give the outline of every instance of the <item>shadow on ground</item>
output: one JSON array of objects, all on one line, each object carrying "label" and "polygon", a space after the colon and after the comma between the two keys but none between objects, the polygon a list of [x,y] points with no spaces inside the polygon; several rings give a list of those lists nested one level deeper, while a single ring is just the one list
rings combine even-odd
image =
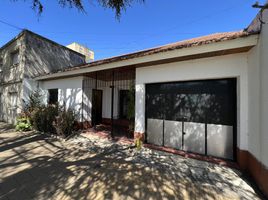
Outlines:
[{"label": "shadow on ground", "polygon": [[145,158],[134,159],[130,159],[130,156],[128,147],[116,144],[106,148],[91,146],[85,149],[49,138],[44,135],[40,135],[33,133],[28,135],[22,134],[13,134],[12,138],[6,134],[1,133],[0,154],[0,171],[1,175],[0,182],[1,199],[48,199],[140,199],[224,199],[228,198],[235,199],[258,199],[257,196],[251,188],[242,188],[243,180],[241,179],[241,183],[232,184],[230,180],[238,174],[232,173],[229,177],[224,177],[221,173],[217,173],[217,166],[213,164],[207,164],[205,168],[197,163],[193,164],[183,159],[175,159],[171,156],[168,165],[162,156],[151,156],[149,160]]}]

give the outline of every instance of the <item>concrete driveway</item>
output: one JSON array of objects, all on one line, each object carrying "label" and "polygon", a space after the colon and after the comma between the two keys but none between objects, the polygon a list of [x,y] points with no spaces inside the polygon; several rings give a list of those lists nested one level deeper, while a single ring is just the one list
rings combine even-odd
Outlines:
[{"label": "concrete driveway", "polygon": [[128,145],[124,145],[95,137],[86,138],[82,136],[78,136],[67,141],[55,139],[36,133],[17,133],[4,123],[0,123],[0,199],[17,199],[21,200],[36,199],[129,199],[224,199],[246,199],[251,200],[260,198],[246,179],[242,177],[239,171],[214,164],[191,159],[184,158],[177,155],[170,154],[144,148],[140,152],[134,149],[130,149]]}]

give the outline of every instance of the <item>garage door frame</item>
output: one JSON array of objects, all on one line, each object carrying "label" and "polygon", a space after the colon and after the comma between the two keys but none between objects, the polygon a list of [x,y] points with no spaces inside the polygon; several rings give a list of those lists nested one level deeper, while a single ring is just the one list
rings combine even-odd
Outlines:
[{"label": "garage door frame", "polygon": [[[181,81],[173,81],[161,82],[149,83],[145,84],[145,143],[148,143],[147,138],[147,108],[148,102],[147,95],[148,85],[162,84],[175,83],[185,83],[194,82],[211,81],[215,81],[228,80],[233,81],[233,114],[234,118],[233,127],[233,159],[230,160],[233,161],[237,161],[237,155],[236,151],[237,147],[237,103],[237,78],[235,77],[230,77],[230,78],[210,79],[193,80]],[[206,123],[205,130],[205,154],[199,154],[203,156],[215,157],[218,158],[215,156],[209,156],[207,153],[207,125]],[[164,131],[165,125],[163,125],[163,131],[162,135],[163,139],[163,144],[160,146],[164,146]],[[184,137],[182,135],[182,146],[184,142]],[[184,150],[176,148],[172,148],[182,151],[184,151]],[[199,153],[193,152],[188,151],[186,152],[193,153],[197,154]],[[231,159],[223,158],[219,158],[222,159],[229,160]]]}]

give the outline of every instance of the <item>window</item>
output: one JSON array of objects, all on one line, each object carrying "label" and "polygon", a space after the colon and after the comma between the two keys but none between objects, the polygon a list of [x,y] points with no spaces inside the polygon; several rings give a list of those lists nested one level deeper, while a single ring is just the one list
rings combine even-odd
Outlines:
[{"label": "window", "polygon": [[11,65],[18,65],[19,63],[19,51],[17,50],[11,53]]},{"label": "window", "polygon": [[48,104],[57,104],[58,102],[58,89],[49,89],[48,92],[49,93]]},{"label": "window", "polygon": [[15,109],[17,106],[17,102],[18,104],[17,99],[17,93],[16,92],[12,92],[11,94],[10,92],[10,107],[11,109]]},{"label": "window", "polygon": [[120,111],[120,118],[122,119],[126,119],[128,115],[128,111],[129,97],[129,90],[120,90],[120,107],[119,105]]},{"label": "window", "polygon": [[2,72],[3,68],[3,60],[4,59],[0,58],[0,72]]},{"label": "window", "polygon": [[0,93],[0,120],[2,120],[1,117],[3,113],[3,106],[2,97],[2,93]]}]

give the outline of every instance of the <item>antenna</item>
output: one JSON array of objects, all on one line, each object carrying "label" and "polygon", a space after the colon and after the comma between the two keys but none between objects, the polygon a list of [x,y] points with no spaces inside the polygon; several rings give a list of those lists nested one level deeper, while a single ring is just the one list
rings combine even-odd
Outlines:
[{"label": "antenna", "polygon": [[268,24],[262,20],[262,14],[265,9],[268,9],[268,2],[263,5],[260,5],[258,1],[256,1],[256,3],[251,6],[254,8],[260,9],[260,14],[259,19],[262,24]]},{"label": "antenna", "polygon": [[265,5],[260,5],[258,1],[256,1],[255,4],[252,5],[253,8],[257,8],[262,10],[267,9],[268,9],[268,3],[264,4]]}]

